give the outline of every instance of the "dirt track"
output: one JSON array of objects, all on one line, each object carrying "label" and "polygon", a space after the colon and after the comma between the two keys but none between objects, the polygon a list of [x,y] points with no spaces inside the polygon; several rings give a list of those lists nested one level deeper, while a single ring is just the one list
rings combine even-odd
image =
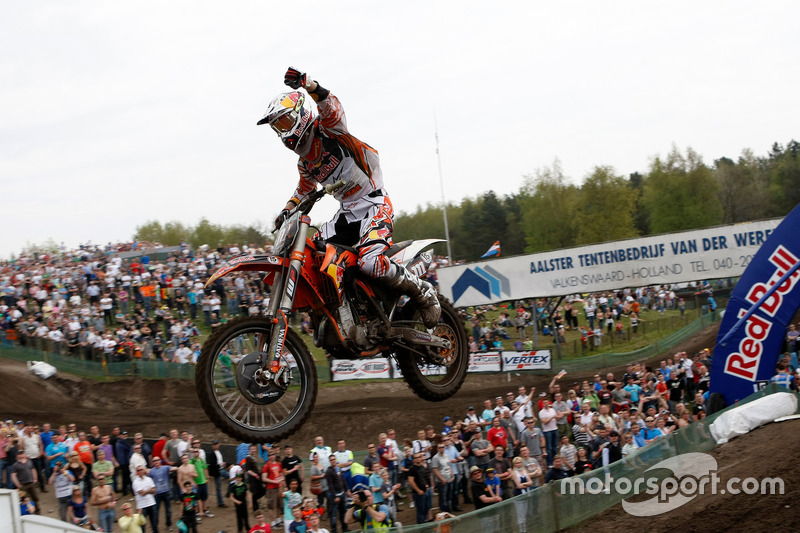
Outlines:
[{"label": "dirt track", "polygon": [[[106,383],[99,383],[65,374],[58,374],[45,382],[33,376],[22,363],[3,359],[0,375],[4,398],[1,416],[57,424],[75,422],[82,428],[97,425],[106,433],[116,424],[130,431],[140,431],[151,438],[172,427],[189,430],[206,442],[216,437],[222,442],[234,443],[211,425],[198,405],[193,383],[179,380],[147,380],[128,378]],[[464,416],[467,406],[474,405],[480,409],[483,400],[517,389],[519,385],[534,386],[544,392],[551,378],[546,376],[496,374],[498,375],[470,375],[461,390],[452,398],[440,403],[427,402],[417,398],[403,382],[369,383],[320,388],[316,406],[308,422],[290,439],[298,449],[311,448],[314,435],[323,435],[328,443],[344,437],[353,450],[366,450],[367,440],[375,439],[379,433],[393,426],[400,437],[415,437],[416,431],[429,423],[440,428],[443,416]],[[717,328],[711,327],[671,350],[692,352],[713,344]],[[591,378],[591,372],[570,375],[563,380],[570,383]],[[618,372],[622,367],[613,367],[607,370]]]},{"label": "dirt track", "polygon": [[[2,416],[38,423],[48,421],[55,424],[74,422],[84,429],[95,423],[105,434],[115,425],[153,437],[172,427],[189,430],[206,442],[214,438],[234,444],[211,425],[197,404],[193,383],[175,380],[145,380],[129,378],[111,383],[98,383],[62,373],[45,382],[31,374],[22,363],[2,359],[0,375],[3,393]],[[511,390],[522,384],[545,390],[550,377],[510,375],[470,376],[456,397],[440,403],[420,401],[402,382],[364,384],[321,388],[316,407],[308,423],[290,439],[298,452],[312,447],[312,437],[322,434],[329,445],[344,437],[352,450],[361,450],[381,432],[393,426],[401,438],[414,436],[417,430],[430,423],[439,428],[443,415],[462,416],[469,404],[480,406],[483,400]],[[605,531],[616,529],[636,530],[647,524],[648,531],[669,529],[727,531],[751,529],[753,524],[772,523],[778,530],[800,530],[795,506],[800,494],[800,484],[796,474],[787,479],[788,496],[766,500],[753,496],[699,498],[663,517],[636,519],[627,515],[619,507],[608,511],[581,530]],[[758,477],[791,474],[800,457],[800,442],[796,437],[800,422],[771,425],[732,442],[716,451],[721,470],[742,477]],[[693,352],[714,344],[717,329],[712,327],[672,349],[670,353],[681,351]],[[200,531],[232,530],[236,527],[231,510],[220,510],[217,517],[205,520]],[[400,521],[413,524],[413,511],[401,507]],[[568,382],[592,377],[589,373],[568,376]],[[597,370],[620,372],[620,368]],[[652,360],[658,361],[668,353]]]},{"label": "dirt track", "polygon": [[718,473],[723,488],[731,478],[747,479],[752,477],[760,481],[770,477],[780,477],[784,480],[785,491],[783,495],[762,495],[732,494],[702,495],[668,513],[651,517],[635,517],[628,514],[618,505],[596,516],[592,519],[568,531],[590,531],[595,532],[616,531],[749,532],[756,530],[769,531],[800,531],[800,471],[796,467],[800,459],[800,420],[766,425],[715,449],[710,453],[718,462]]}]

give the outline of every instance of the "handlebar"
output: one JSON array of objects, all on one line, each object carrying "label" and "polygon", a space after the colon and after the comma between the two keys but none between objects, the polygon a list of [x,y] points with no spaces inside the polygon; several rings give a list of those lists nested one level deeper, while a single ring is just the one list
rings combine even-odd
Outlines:
[{"label": "handlebar", "polygon": [[325,186],[324,189],[327,194],[331,194],[345,185],[346,181],[343,179],[337,182]]},{"label": "handlebar", "polygon": [[[296,206],[292,211],[288,212],[284,218],[284,220],[288,218],[298,210],[304,214],[308,214],[314,204],[326,195],[331,194],[343,187],[347,182],[343,179],[334,183],[326,185],[322,188],[318,189],[313,192]],[[273,232],[277,231],[283,223],[283,219],[274,229]]]}]

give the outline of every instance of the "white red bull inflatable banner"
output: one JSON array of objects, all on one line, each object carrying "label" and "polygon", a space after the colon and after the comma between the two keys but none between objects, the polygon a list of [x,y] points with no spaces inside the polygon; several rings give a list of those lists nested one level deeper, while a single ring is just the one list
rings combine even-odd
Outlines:
[{"label": "white red bull inflatable banner", "polygon": [[[537,350],[539,351],[509,352],[490,351],[470,354],[468,373],[512,371],[547,370],[552,368],[550,350]],[[332,381],[384,378],[398,379],[402,377],[402,373],[394,359],[376,358],[361,360],[334,360],[331,367]],[[424,375],[438,375],[444,373],[444,368],[437,366],[429,366],[421,368]]]},{"label": "white red bull inflatable banner", "polygon": [[800,303],[800,206],[797,206],[773,231],[755,255],[733,291],[725,311],[714,352],[711,373],[711,392],[723,394],[728,406],[749,395],[767,383],[776,373],[776,366],[780,356],[787,328]]},{"label": "white red bull inflatable banner", "polygon": [[534,297],[548,297],[615,289],[677,283],[717,278],[738,277],[743,273],[760,247],[780,223],[781,219],[767,220],[607,243],[530,255],[488,260],[438,269],[439,290],[458,307],[477,305]]}]

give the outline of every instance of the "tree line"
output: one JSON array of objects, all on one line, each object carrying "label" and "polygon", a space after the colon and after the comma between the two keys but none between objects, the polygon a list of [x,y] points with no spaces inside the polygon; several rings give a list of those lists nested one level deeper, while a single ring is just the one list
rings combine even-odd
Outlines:
[{"label": "tree line", "polygon": [[[500,240],[503,256],[540,252],[569,247],[783,216],[789,213],[800,201],[800,143],[793,140],[784,146],[776,142],[766,156],[755,156],[751,150],[745,150],[737,160],[723,157],[708,166],[697,152],[688,147],[683,154],[675,145],[666,156],[654,158],[645,174],[637,172],[624,177],[608,166],[596,166],[577,187],[564,174],[558,161],[525,177],[522,187],[516,193],[499,197],[493,191],[446,206],[452,253],[455,260],[477,260],[495,241]],[[412,213],[401,212],[395,219],[394,240],[445,237],[442,205],[428,204]],[[440,245],[439,252],[444,253],[444,245]]]}]

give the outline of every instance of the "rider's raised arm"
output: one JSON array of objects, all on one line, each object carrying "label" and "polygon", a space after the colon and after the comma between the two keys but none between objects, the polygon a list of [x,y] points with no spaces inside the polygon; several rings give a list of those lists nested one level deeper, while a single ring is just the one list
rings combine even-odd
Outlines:
[{"label": "rider's raised arm", "polygon": [[347,133],[347,127],[345,115],[343,108],[338,98],[329,91],[320,85],[317,81],[312,79],[308,74],[293,67],[289,67],[284,77],[284,83],[288,86],[295,89],[302,88],[310,95],[317,105],[319,113],[320,126],[335,135],[338,134]]}]

